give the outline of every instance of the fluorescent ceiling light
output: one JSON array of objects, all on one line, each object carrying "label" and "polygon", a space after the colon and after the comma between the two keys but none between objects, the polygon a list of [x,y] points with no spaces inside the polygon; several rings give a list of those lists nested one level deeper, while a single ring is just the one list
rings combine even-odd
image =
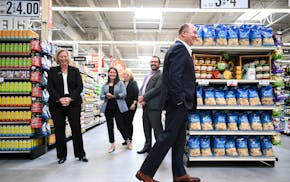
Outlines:
[{"label": "fluorescent ceiling light", "polygon": [[266,18],[273,13],[270,12],[261,12],[259,13],[250,20],[259,21],[260,21]]},{"label": "fluorescent ceiling light", "polygon": [[136,12],[135,10],[135,15],[134,15],[136,20],[160,20],[162,17],[162,12],[160,11],[155,11],[141,10],[137,10]]},{"label": "fluorescent ceiling light", "polygon": [[149,62],[152,57],[153,56],[138,56],[138,60],[143,61],[148,61]]},{"label": "fluorescent ceiling light", "polygon": [[251,20],[254,16],[258,14],[258,12],[245,12],[247,13],[243,13],[237,20],[238,21],[246,21]]}]

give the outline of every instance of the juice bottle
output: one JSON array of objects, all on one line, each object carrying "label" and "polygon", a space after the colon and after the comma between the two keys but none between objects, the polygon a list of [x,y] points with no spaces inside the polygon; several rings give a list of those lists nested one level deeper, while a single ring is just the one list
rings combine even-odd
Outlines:
[{"label": "juice bottle", "polygon": [[32,117],[32,112],[31,111],[27,111],[27,115],[28,121],[30,121]]},{"label": "juice bottle", "polygon": [[15,30],[11,30],[11,33],[10,38],[13,40],[15,40]]},{"label": "juice bottle", "polygon": [[9,43],[5,43],[5,53],[10,53],[10,44]]},{"label": "juice bottle", "polygon": [[0,107],[2,107],[2,98],[4,97],[0,97]]},{"label": "juice bottle", "polygon": [[14,51],[12,52],[16,53],[19,53],[19,43],[14,43]]},{"label": "juice bottle", "polygon": [[17,151],[19,151],[19,140],[15,140],[14,146],[14,150]]},{"label": "juice bottle", "polygon": [[20,39],[20,30],[15,30],[15,39],[18,40]]},{"label": "juice bottle", "polygon": [[23,43],[19,43],[18,48],[19,53],[23,53]]},{"label": "juice bottle", "polygon": [[10,52],[9,50],[10,53],[14,53],[14,43],[10,43]]},{"label": "juice bottle", "polygon": [[[7,121],[11,121],[11,111],[7,111],[6,113],[7,117],[6,115],[7,118]],[[9,129],[10,129],[10,128],[9,127]]]},{"label": "juice bottle", "polygon": [[14,67],[17,68],[19,67],[19,59],[20,58],[16,57],[14,59]]},{"label": "juice bottle", "polygon": [[18,148],[21,152],[23,149],[23,140],[18,140],[18,147],[20,148]]},{"label": "juice bottle", "polygon": [[[0,122],[4,121],[3,120],[3,113],[4,112],[0,111]],[[1,133],[2,133],[2,132],[1,131]]]},{"label": "juice bottle", "polygon": [[24,111],[20,111],[19,114],[21,123],[23,120],[24,122]]}]

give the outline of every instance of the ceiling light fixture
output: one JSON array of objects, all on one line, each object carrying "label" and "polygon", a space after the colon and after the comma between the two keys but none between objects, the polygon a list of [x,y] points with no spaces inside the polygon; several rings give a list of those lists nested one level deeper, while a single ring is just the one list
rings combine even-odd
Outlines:
[{"label": "ceiling light fixture", "polygon": [[149,12],[146,10],[141,10],[143,9],[135,11],[135,14],[134,15],[136,20],[160,20],[162,17],[162,12],[160,11],[155,11]]}]

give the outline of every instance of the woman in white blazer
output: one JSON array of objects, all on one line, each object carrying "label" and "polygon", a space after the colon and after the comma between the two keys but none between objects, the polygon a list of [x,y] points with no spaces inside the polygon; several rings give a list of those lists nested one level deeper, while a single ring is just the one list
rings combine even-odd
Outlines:
[{"label": "woman in white blazer", "polygon": [[108,153],[113,153],[111,152],[115,151],[115,146],[114,141],[115,143],[114,134],[114,119],[115,117],[117,127],[123,137],[123,138],[127,138],[129,143],[128,135],[127,137],[126,134],[126,128],[124,124],[123,117],[123,113],[129,110],[125,101],[126,93],[126,88],[124,84],[119,78],[118,72],[116,68],[112,67],[108,69],[108,80],[102,87],[101,97],[100,95],[101,100],[105,100],[101,107],[100,112],[105,114],[107,124],[109,139],[109,143],[110,141],[111,145],[108,150]]}]

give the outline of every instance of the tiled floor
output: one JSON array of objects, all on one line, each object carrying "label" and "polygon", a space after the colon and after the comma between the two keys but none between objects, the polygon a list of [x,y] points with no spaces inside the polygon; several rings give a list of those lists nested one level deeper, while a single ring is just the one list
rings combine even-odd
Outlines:
[{"label": "tiled floor", "polygon": [[[31,160],[0,160],[0,182],[15,182],[19,181],[24,182],[83,182],[134,182],[138,181],[134,176],[144,159],[146,155],[140,155],[135,152],[143,147],[144,140],[141,117],[142,113],[140,109],[136,113],[134,124],[134,132],[133,143],[134,147],[132,151],[121,145],[121,137],[117,130],[115,130],[117,147],[115,152],[109,155],[106,151],[109,146],[106,125],[104,124],[93,129],[83,135],[85,147],[89,161],[88,163],[79,162],[73,156],[72,143],[68,141],[68,160],[62,165],[57,164],[55,148],[37,159]],[[275,153],[279,160],[274,168],[268,167],[225,167],[221,166],[217,167],[193,167],[187,168],[187,172],[192,175],[200,177],[203,182],[229,182],[233,181],[238,182],[288,182],[290,178],[290,137],[282,136],[283,145],[275,148]],[[160,167],[155,177],[158,180],[162,182],[172,182],[170,152]]]}]

